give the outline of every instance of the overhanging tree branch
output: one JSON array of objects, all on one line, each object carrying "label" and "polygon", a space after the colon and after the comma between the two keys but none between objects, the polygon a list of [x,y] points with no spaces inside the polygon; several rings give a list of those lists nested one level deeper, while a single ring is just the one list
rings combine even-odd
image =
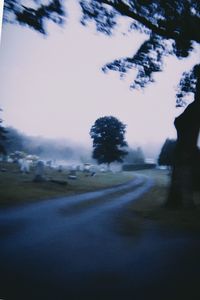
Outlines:
[{"label": "overhanging tree branch", "polygon": [[[195,25],[193,24],[186,24],[186,28],[187,30],[180,32],[178,32],[174,30],[170,30],[162,27],[162,26],[154,24],[146,18],[137,13],[132,10],[130,6],[121,1],[98,0],[97,0],[96,0],[97,2],[108,5],[112,7],[119,13],[123,16],[126,16],[131,18],[139,22],[152,31],[156,34],[168,39],[172,39],[176,40],[183,39],[189,40],[193,40],[197,42],[200,42],[200,35],[198,31],[199,30],[195,30]],[[194,30],[189,30],[190,34],[188,37],[188,27],[194,28]]]}]

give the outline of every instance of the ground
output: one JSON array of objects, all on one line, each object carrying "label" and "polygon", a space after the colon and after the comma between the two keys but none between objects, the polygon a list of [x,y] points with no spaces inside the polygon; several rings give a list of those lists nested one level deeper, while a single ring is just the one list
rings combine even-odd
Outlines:
[{"label": "ground", "polygon": [[[45,170],[45,176],[48,181],[40,183],[34,182],[33,183],[34,173],[33,167],[28,174],[21,174],[18,164],[6,163],[0,162],[0,207],[4,206],[46,199],[64,195],[71,195],[95,190],[109,187],[115,185],[121,184],[130,180],[133,176],[131,173],[125,172],[113,174],[114,173],[97,173],[95,177],[90,176],[86,173],[78,172],[76,180],[68,179],[69,171],[58,172],[58,170],[46,167]],[[54,182],[50,181],[54,179]]]},{"label": "ground", "polygon": [[[59,171],[48,167],[45,168],[45,176],[48,180],[46,182],[38,183],[33,183],[34,173],[33,167],[29,174],[21,174],[18,164],[2,163],[1,161],[0,170],[7,170],[0,172],[0,206],[3,207],[13,205],[63,196],[78,194],[110,187],[127,182],[139,174],[152,178],[155,183],[151,190],[136,201],[130,203],[127,207],[128,214],[123,215],[121,220],[123,229],[127,234],[136,231],[145,218],[151,220],[158,222],[161,226],[165,225],[181,229],[188,230],[200,231],[200,197],[196,197],[196,210],[166,210],[165,204],[170,183],[170,174],[168,170],[150,169],[152,170],[143,170],[135,172],[121,172],[113,174],[112,172],[98,173],[94,177],[90,176],[86,173],[80,172],[77,173],[78,180],[68,179],[69,171],[57,172]],[[66,213],[78,212],[87,208],[94,204],[94,200],[89,200],[77,204],[71,207],[71,212]],[[95,200],[98,203],[103,203],[107,198]],[[117,193],[120,197],[120,192]],[[51,181],[53,178],[54,182]]]},{"label": "ground", "polygon": [[138,227],[140,223],[144,221],[144,219],[153,221],[157,223],[161,226],[167,226],[174,229],[183,230],[195,231],[200,232],[200,198],[198,193],[196,193],[195,202],[196,208],[191,210],[186,209],[182,209],[172,210],[166,208],[165,205],[167,199],[170,182],[170,174],[168,170],[159,170],[155,169],[151,170],[147,170],[141,171],[139,173],[147,176],[154,179],[155,185],[151,190],[136,201],[129,204],[126,211],[129,211],[129,217],[125,217],[124,220],[127,232],[134,230],[134,223]]},{"label": "ground", "polygon": [[[169,228],[169,224],[163,221],[162,209],[169,182],[169,177],[165,172],[157,170],[151,170],[140,175],[136,173],[133,179],[122,185],[87,193],[54,198],[0,209],[0,247],[1,251],[0,260],[1,269],[0,276],[0,298],[16,300],[35,299],[42,300],[46,299],[73,300],[97,299],[142,300],[150,299],[159,300],[177,300],[200,299],[199,285],[200,271],[200,252],[199,232],[190,232],[174,227]],[[147,175],[151,175],[150,179]]]}]

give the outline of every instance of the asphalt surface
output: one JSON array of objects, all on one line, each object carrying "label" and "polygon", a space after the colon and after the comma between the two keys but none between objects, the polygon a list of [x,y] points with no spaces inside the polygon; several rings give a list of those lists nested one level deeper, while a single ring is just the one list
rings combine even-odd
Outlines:
[{"label": "asphalt surface", "polygon": [[[184,233],[161,230],[154,223],[145,221],[141,229],[130,235],[125,235],[121,230],[120,217],[122,213],[126,213],[126,204],[137,199],[152,187],[153,181],[144,177],[139,177],[129,183],[105,190],[24,205],[17,207],[0,210],[0,299],[11,300],[30,299],[47,300],[56,299],[61,300],[70,299],[128,299],[140,300],[147,299],[200,299],[200,243],[199,236]],[[94,201],[94,205],[80,209],[76,209],[76,205],[89,201]]]}]

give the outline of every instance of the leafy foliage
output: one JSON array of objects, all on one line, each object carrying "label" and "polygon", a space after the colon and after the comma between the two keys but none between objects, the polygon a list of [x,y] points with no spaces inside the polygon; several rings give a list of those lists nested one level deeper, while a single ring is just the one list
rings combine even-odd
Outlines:
[{"label": "leafy foliage", "polygon": [[108,35],[111,35],[116,25],[116,12],[111,9],[108,7],[103,6],[100,2],[92,1],[89,2],[84,0],[81,0],[80,3],[82,10],[83,13],[81,21],[82,24],[85,25],[90,21],[95,18],[96,27],[97,31],[104,33]]},{"label": "leafy foliage", "polygon": [[[84,18],[94,21],[98,28],[100,10],[109,8],[109,13],[111,14],[110,10],[113,11],[112,15],[117,23],[117,16],[122,16],[129,17],[131,21],[130,29],[142,31],[147,33],[149,37],[132,57],[128,57],[117,59],[107,64],[103,67],[103,71],[107,72],[109,70],[120,72],[121,77],[132,68],[137,68],[137,73],[136,77],[133,81],[131,88],[145,87],[149,83],[154,82],[154,73],[162,71],[163,65],[163,58],[167,55],[176,55],[179,59],[188,57],[193,48],[193,42],[200,43],[200,32],[196,29],[200,27],[200,2],[197,0],[183,0],[173,1],[169,0],[165,1],[159,0],[150,1],[142,0],[130,0],[126,1],[120,0],[105,0],[101,1],[97,0],[84,0],[82,4]],[[177,106],[183,105],[186,93],[184,79],[187,75],[184,73],[180,83],[177,95]],[[100,30],[106,33],[109,31],[109,21],[104,24],[106,30]],[[94,13],[89,13],[92,6]],[[196,83],[193,79],[192,86]],[[190,73],[194,73],[191,69]],[[195,90],[192,87],[192,92]]]},{"label": "leafy foliage", "polygon": [[163,60],[163,56],[167,55],[170,52],[163,41],[160,37],[156,35],[152,35],[149,39],[142,44],[137,53],[130,57],[120,59],[108,64],[103,67],[103,71],[106,72],[109,70],[119,71],[121,75],[125,74],[128,70],[133,68],[137,68],[138,72],[136,77],[131,87],[132,88],[145,87],[147,83],[154,82],[153,74],[162,71]]},{"label": "leafy foliage", "polygon": [[60,25],[63,24],[65,14],[64,9],[62,4],[63,0],[49,0],[45,1],[35,0],[25,1],[29,5],[24,5],[24,0],[4,0],[4,22],[18,23],[22,25],[26,25],[43,34],[47,33],[46,32],[45,25],[45,19],[50,20]]},{"label": "leafy foliage", "polygon": [[194,94],[196,90],[197,79],[198,75],[198,70],[200,67],[200,65],[196,65],[193,69],[188,72],[184,72],[181,79],[177,89],[177,97],[176,106],[179,107],[185,106],[187,102],[187,96],[191,94],[191,93]]},{"label": "leafy foliage", "polygon": [[10,153],[16,151],[24,151],[24,141],[25,137],[15,129],[11,127],[6,127],[7,137],[5,141],[4,140],[4,145],[7,150],[7,153]]},{"label": "leafy foliage", "polygon": [[[176,55],[179,59],[188,57],[193,48],[194,42],[200,43],[200,31],[197,29],[200,28],[200,4],[199,0],[177,0],[173,1],[169,0],[125,0],[77,0],[80,4],[82,11],[82,17],[81,22],[84,26],[90,21],[94,21],[96,25],[97,30],[108,35],[112,34],[118,22],[119,16],[127,17],[130,21],[130,25],[129,30],[138,30],[147,34],[147,39],[136,52],[131,57],[119,58],[107,64],[103,67],[103,71],[113,70],[119,72],[122,76],[132,68],[137,68],[137,74],[132,83],[131,88],[145,87],[149,83],[154,82],[154,73],[162,71],[163,65],[163,58],[167,55]],[[13,22],[17,22],[23,25],[27,25],[42,33],[46,33],[45,28],[44,20],[49,19],[58,24],[63,24],[65,14],[64,11],[64,0],[31,0],[27,2],[30,6],[25,6],[23,0],[5,0],[4,15],[4,20]],[[190,86],[185,82],[190,80],[190,74],[193,78],[194,73],[192,69],[188,74],[184,73],[178,88],[177,99],[177,107],[185,104],[184,98],[187,94],[185,86]],[[194,92],[196,82],[193,79],[189,92]]]},{"label": "leafy foliage", "polygon": [[123,149],[127,144],[124,138],[126,125],[125,125],[116,118],[112,116],[106,116],[100,118],[96,120],[90,131],[90,135],[93,140],[93,158],[97,160],[99,164],[104,163],[110,163],[115,161],[122,162],[124,157],[127,153],[127,151]]}]

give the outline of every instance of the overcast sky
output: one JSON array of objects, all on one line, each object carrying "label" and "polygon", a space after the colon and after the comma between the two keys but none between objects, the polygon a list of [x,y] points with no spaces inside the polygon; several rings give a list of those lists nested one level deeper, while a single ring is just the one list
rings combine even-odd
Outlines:
[{"label": "overcast sky", "polygon": [[195,53],[190,59],[179,61],[175,58],[167,58],[163,73],[158,73],[156,77],[156,83],[150,85],[143,91],[130,91],[129,86],[134,76],[134,71],[127,75],[124,80],[119,80],[119,73],[111,72],[104,74],[101,70],[102,66],[113,59],[133,54],[147,37],[136,32],[132,32],[127,35],[123,34],[127,24],[122,22],[122,25],[112,38],[95,32],[94,26],[84,27],[79,24],[79,11],[74,1],[69,1],[69,17],[64,29],[52,24],[48,24],[49,35],[44,37],[28,28],[14,25],[4,25],[2,31],[2,37],[0,55],[0,105],[3,109],[2,117],[5,125],[12,126],[29,135],[64,138],[87,145],[91,144],[89,130],[97,118],[107,115],[112,115],[118,118],[127,125],[127,140],[130,145],[138,144],[161,143],[168,137],[176,137],[173,122],[175,116],[178,112],[175,108],[175,88],[183,71],[189,69],[199,57],[199,53]]},{"label": "overcast sky", "polygon": [[1,41],[1,36],[2,24],[3,10],[4,0],[2,0],[0,3],[0,39]]}]

